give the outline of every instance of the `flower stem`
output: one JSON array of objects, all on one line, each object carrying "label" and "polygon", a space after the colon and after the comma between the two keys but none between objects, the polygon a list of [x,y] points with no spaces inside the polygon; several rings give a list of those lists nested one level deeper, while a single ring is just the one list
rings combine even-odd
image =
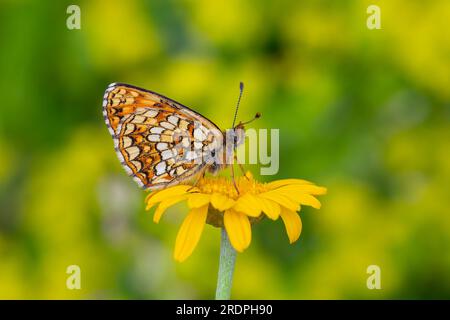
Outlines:
[{"label": "flower stem", "polygon": [[232,283],[234,269],[236,257],[236,252],[232,246],[230,242],[225,228],[222,228],[221,233],[220,258],[217,284],[216,293],[216,300],[226,300],[230,299]]}]

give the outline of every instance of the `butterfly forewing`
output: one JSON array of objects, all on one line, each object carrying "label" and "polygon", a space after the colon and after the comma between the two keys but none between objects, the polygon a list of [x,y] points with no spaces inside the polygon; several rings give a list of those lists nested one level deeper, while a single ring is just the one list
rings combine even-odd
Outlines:
[{"label": "butterfly forewing", "polygon": [[121,162],[128,174],[142,187],[149,189],[158,189],[181,182],[191,178],[212,162],[211,151],[217,154],[222,147],[222,134],[216,125],[201,115],[177,102],[156,93],[125,84],[112,84],[106,90],[103,103],[105,121],[114,140],[116,151]]}]

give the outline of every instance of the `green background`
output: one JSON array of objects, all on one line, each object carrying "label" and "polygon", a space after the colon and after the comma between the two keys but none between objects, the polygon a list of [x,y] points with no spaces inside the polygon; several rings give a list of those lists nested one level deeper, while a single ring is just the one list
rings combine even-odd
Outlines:
[{"label": "green background", "polygon": [[[264,116],[251,127],[280,129],[280,173],[259,179],[306,178],[328,188],[328,195],[321,197],[322,210],[302,208],[303,232],[299,241],[290,246],[281,221],[264,221],[254,227],[250,249],[238,256],[232,296],[239,299],[307,299],[450,298],[450,28],[450,2],[409,0],[333,1],[210,1],[102,1],[1,1],[0,6],[0,298],[76,299],[81,298],[209,299],[214,297],[219,249],[220,230],[207,226],[193,255],[185,263],[176,263],[172,258],[176,234],[187,209],[181,206],[170,209],[158,226],[152,222],[152,214],[144,210],[144,193],[121,169],[101,113],[103,91],[110,82],[125,82],[159,92],[195,109],[226,129],[231,123],[240,80],[247,84],[238,118],[246,121],[258,111]],[[81,290],[66,289],[66,268],[73,263],[81,267]],[[67,5],[78,4],[81,9],[81,30],[66,29]],[[380,5],[382,30],[368,30],[366,8],[371,4]],[[367,290],[367,266],[378,265],[381,269],[381,290]],[[258,166],[247,166],[256,175]]]}]

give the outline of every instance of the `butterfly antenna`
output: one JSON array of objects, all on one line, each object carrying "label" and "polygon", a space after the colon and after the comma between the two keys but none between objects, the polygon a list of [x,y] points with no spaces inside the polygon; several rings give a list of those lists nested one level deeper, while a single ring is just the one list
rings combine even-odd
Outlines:
[{"label": "butterfly antenna", "polygon": [[257,112],[254,117],[250,120],[239,124],[244,125],[245,125],[250,123],[257,119],[259,119],[261,117],[261,113],[259,112]]},{"label": "butterfly antenna", "polygon": [[239,107],[243,92],[244,87],[244,83],[242,82],[240,82],[240,92],[238,100],[235,111],[232,127],[233,129],[235,126],[235,124],[237,117]]}]

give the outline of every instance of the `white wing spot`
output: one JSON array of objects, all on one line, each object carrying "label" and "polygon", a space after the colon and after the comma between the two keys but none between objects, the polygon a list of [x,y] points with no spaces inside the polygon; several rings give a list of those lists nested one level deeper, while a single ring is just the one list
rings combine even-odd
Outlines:
[{"label": "white wing spot", "polygon": [[201,129],[198,128],[194,130],[194,138],[197,140],[202,141],[206,139],[206,135],[203,133]]},{"label": "white wing spot", "polygon": [[186,148],[188,148],[190,146],[190,142],[188,137],[184,137],[182,140],[182,142],[181,142],[183,147]]},{"label": "white wing spot", "polygon": [[164,128],[158,127],[152,127],[150,130],[151,133],[154,133],[159,134],[163,132],[164,130]]},{"label": "white wing spot", "polygon": [[161,156],[163,160],[165,160],[171,158],[175,155],[176,155],[176,149],[174,153],[174,150],[165,150],[161,152]]},{"label": "white wing spot", "polygon": [[135,130],[135,125],[133,124],[127,124],[125,130],[124,134],[127,135],[131,133]]},{"label": "white wing spot", "polygon": [[166,121],[162,122],[161,121],[160,125],[165,128],[168,129],[172,130],[176,127],[174,125],[168,122],[164,122]]},{"label": "white wing spot", "polygon": [[166,143],[161,142],[157,144],[156,147],[159,151],[162,151],[168,149],[168,144]]},{"label": "white wing spot", "polygon": [[143,115],[147,117],[153,118],[157,116],[158,115],[158,111],[154,110],[149,110],[147,111],[143,114]]},{"label": "white wing spot", "polygon": [[171,115],[171,116],[168,117],[168,121],[174,125],[177,125],[179,120],[180,119],[176,116]]},{"label": "white wing spot", "polygon": [[193,151],[188,151],[185,155],[185,159],[188,160],[194,160],[197,156],[197,154]]},{"label": "white wing spot", "polygon": [[133,123],[144,123],[146,121],[146,117],[140,115],[136,115],[133,120]]},{"label": "white wing spot", "polygon": [[133,146],[125,149],[128,155],[130,160],[132,160],[138,156],[140,151],[138,147],[137,146]]},{"label": "white wing spot", "polygon": [[123,139],[123,147],[126,148],[132,145],[132,139],[130,137],[124,136]]},{"label": "white wing spot", "polygon": [[202,125],[201,127],[200,125],[200,128],[205,135],[208,136],[210,130]]},{"label": "white wing spot", "polygon": [[156,134],[150,134],[152,135],[148,135],[147,138],[150,142],[159,142],[160,140],[160,136]]},{"label": "white wing spot", "polygon": [[166,162],[164,161],[162,161],[155,166],[157,176],[158,175],[160,175],[164,173],[166,168]]}]

